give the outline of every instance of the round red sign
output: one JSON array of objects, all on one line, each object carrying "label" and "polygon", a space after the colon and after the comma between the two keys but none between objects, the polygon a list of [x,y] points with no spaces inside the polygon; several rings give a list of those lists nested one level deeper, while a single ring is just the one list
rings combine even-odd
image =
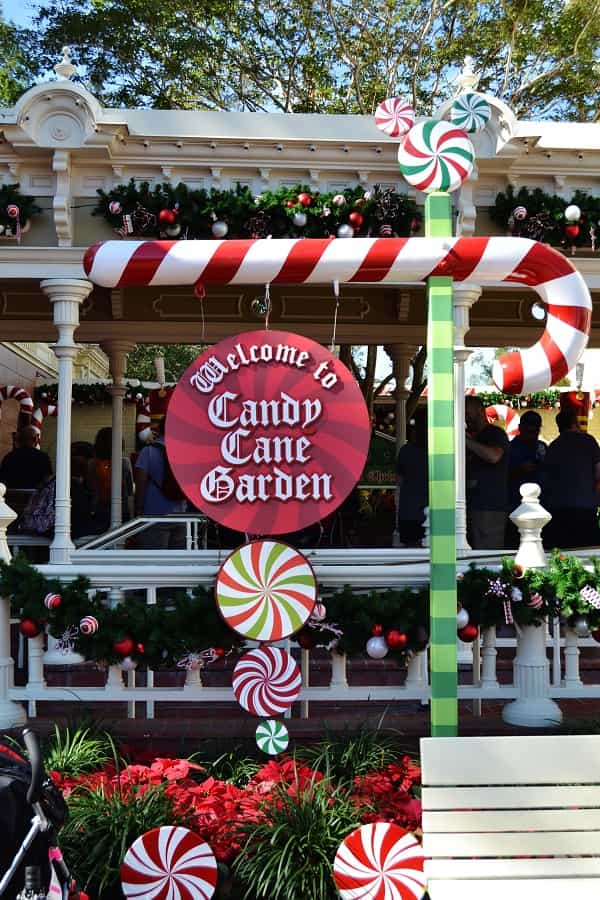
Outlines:
[{"label": "round red sign", "polygon": [[233,529],[255,535],[282,534],[297,531],[325,518],[341,504],[356,484],[364,468],[370,441],[370,425],[368,412],[359,387],[347,368],[324,347],[305,337],[283,331],[254,331],[228,338],[208,349],[183,373],[170,401],[166,423],[166,443],[169,460],[177,481],[193,505],[219,523]]}]

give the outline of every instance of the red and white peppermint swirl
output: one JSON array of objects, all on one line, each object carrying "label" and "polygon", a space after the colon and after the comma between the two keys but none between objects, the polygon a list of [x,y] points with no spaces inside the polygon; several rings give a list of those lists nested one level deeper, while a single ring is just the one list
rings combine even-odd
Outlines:
[{"label": "red and white peppermint swirl", "polygon": [[47,405],[39,406],[33,411],[32,418],[30,423],[36,434],[37,443],[39,444],[41,440],[42,425],[45,418],[49,416],[52,417],[58,415],[58,406],[49,404]]},{"label": "red and white peppermint swirl", "polygon": [[400,137],[407,133],[415,123],[415,114],[411,105],[406,101],[400,98],[388,98],[377,106],[375,113],[375,124],[377,128],[392,138]]},{"label": "red and white peppermint swirl", "polygon": [[273,647],[265,647],[252,650],[242,656],[234,669],[232,679],[233,689],[236,699],[245,710],[256,716],[265,717],[275,716],[283,713],[298,699],[301,687],[301,674],[298,666],[291,656],[282,649]]},{"label": "red and white peppermint swirl", "polygon": [[519,434],[520,421],[520,417],[516,411],[511,407],[505,404],[496,404],[486,408],[486,417],[491,424],[495,423],[499,421],[504,423],[507,436],[511,440]]},{"label": "red and white peppermint swirl", "polygon": [[339,847],[334,862],[334,880],[342,900],[419,900],[425,892],[424,858],[422,848],[413,835],[396,825],[382,822],[361,826],[349,835]]},{"label": "red and white peppermint swirl", "polygon": [[262,642],[280,641],[300,630],[312,613],[317,595],[317,584],[311,565],[303,555],[289,545],[271,540],[260,540],[247,543],[233,552],[223,564],[217,575],[215,589],[218,609],[227,625],[243,637]]},{"label": "red and white peppermint swirl", "polygon": [[464,131],[470,133],[476,132],[485,128],[491,116],[491,109],[490,105],[484,97],[474,92],[466,92],[455,99],[451,106],[450,115],[450,119],[453,124]]},{"label": "red and white peppermint swirl", "polygon": [[90,247],[84,256],[84,269],[91,281],[104,287],[192,285],[199,281],[205,284],[285,284],[378,283],[389,284],[424,281],[432,275],[449,275],[457,282],[472,280],[481,285],[503,282],[532,287],[544,303],[547,314],[545,332],[532,348],[503,355],[494,363],[493,378],[499,390],[512,394],[543,390],[560,380],[575,366],[587,345],[591,324],[592,301],[585,282],[570,260],[549,246],[519,237],[414,238],[302,239],[207,241],[110,241]]},{"label": "red and white peppermint swirl", "polygon": [[472,172],[475,158],[474,148],[465,132],[448,123],[432,119],[428,119],[415,125],[408,133],[399,148],[398,157],[401,172],[408,184],[421,191],[453,191],[459,188]]},{"label": "red and white peppermint swirl", "polygon": [[127,898],[138,900],[209,900],[214,894],[217,882],[217,864],[209,845],[187,828],[172,826],[164,826],[147,832],[135,841],[126,853],[121,869],[121,880],[123,892]]},{"label": "red and white peppermint swirl", "polygon": [[9,399],[14,399],[19,403],[20,413],[32,414],[34,406],[33,401],[30,395],[24,388],[12,385],[0,386],[0,409],[4,400]]},{"label": "red and white peppermint swirl", "polygon": [[79,628],[83,635],[88,636],[96,633],[99,628],[99,623],[95,616],[88,615],[83,617],[80,621]]}]

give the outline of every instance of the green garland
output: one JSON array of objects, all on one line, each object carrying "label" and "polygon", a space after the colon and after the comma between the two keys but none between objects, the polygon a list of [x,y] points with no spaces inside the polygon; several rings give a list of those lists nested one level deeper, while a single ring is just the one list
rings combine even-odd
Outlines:
[{"label": "green garland", "polygon": [[[242,643],[219,615],[212,590],[199,585],[191,593],[179,588],[153,606],[147,606],[144,592],[129,592],[126,601],[110,607],[102,595],[92,592],[90,582],[81,576],[69,582],[46,578],[25,557],[18,555],[8,564],[0,562],[0,595],[10,598],[12,615],[44,627],[66,646],[71,645],[87,659],[104,665],[119,662],[126,655],[152,669],[173,668],[188,655],[219,647],[219,656],[240,649]],[[580,593],[585,586],[600,591],[600,561],[594,559],[590,572],[579,559],[555,552],[547,569],[523,571],[507,558],[499,571],[471,566],[458,580],[458,602],[469,614],[471,624],[485,628],[507,622],[506,603],[511,617],[517,625],[540,625],[548,617],[559,615],[571,625],[577,617],[586,617],[592,630],[600,628],[600,609]],[[351,656],[363,655],[368,639],[374,634],[385,636],[392,630],[406,636],[406,642],[398,648],[390,647],[389,656],[402,662],[406,654],[424,650],[429,640],[429,586],[358,593],[348,586],[324,595],[325,619],[319,623],[313,620],[294,637],[306,650],[320,645]],[[96,633],[84,636],[78,627],[84,616],[95,616],[99,626]],[[59,607],[48,610],[43,599],[52,592],[61,596]],[[131,642],[127,654],[114,645],[125,640]]]},{"label": "green garland", "polygon": [[550,409],[555,408],[560,401],[560,391],[555,389],[550,389],[542,391],[534,392],[521,396],[508,395],[497,391],[477,391],[477,395],[482,401],[485,406],[500,404],[506,405],[515,409]]},{"label": "green garland", "polygon": [[[112,398],[109,392],[111,385],[100,382],[72,385],[72,398],[75,404],[83,405],[112,404]],[[56,404],[58,396],[58,383],[37,385],[33,393],[33,399],[36,406],[41,405]],[[126,389],[125,402],[140,402],[144,396],[139,385],[134,385],[126,382]]]},{"label": "green garland", "polygon": [[[362,187],[347,188],[339,192],[318,193],[304,185],[268,190],[255,197],[247,186],[236,185],[232,190],[189,189],[183,182],[176,186],[166,183],[158,184],[151,188],[148,182],[137,183],[132,179],[128,184],[115,187],[110,192],[98,191],[99,201],[92,214],[102,216],[123,238],[132,235],[150,238],[213,239],[212,227],[216,221],[224,222],[228,227],[227,238],[288,237],[323,237],[336,236],[339,225],[352,223],[351,214],[359,214],[363,221],[353,226],[356,235],[407,236],[420,229],[422,218],[415,202],[407,196],[391,190],[374,189],[366,192]],[[161,222],[159,215],[166,210],[173,213],[173,223]],[[294,224],[294,217],[301,213],[307,218],[304,225]]]},{"label": "green garland", "polygon": [[[3,185],[0,189],[0,224],[2,227],[2,235],[8,237],[16,237],[16,232],[17,218],[20,226],[23,227],[34,215],[39,214],[42,210],[36,203],[33,197],[24,195],[19,192],[20,184],[15,184]],[[10,216],[7,211],[10,206],[16,206],[19,212],[18,217]]]},{"label": "green garland", "polygon": [[[498,194],[494,206],[490,210],[490,218],[500,227],[508,229],[513,235],[527,237],[567,248],[589,246],[592,242],[590,228],[600,237],[600,196],[593,196],[581,191],[576,191],[569,202],[556,195],[550,195],[538,188],[531,191],[524,186],[515,192],[511,185],[506,191]],[[575,223],[566,222],[564,212],[568,205],[577,205],[581,211],[581,219]],[[580,233],[575,237],[568,236],[565,231],[567,224],[578,224]],[[515,220],[513,213],[518,206],[524,207],[528,213],[524,220]],[[600,246],[599,240],[595,246]]]}]

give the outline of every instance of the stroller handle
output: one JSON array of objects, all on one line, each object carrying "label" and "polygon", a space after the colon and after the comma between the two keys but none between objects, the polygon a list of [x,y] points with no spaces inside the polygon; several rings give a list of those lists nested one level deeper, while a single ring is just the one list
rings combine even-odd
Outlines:
[{"label": "stroller handle", "polygon": [[31,805],[39,800],[41,796],[44,774],[44,767],[39,742],[36,733],[28,728],[24,728],[22,735],[29,757],[31,768],[31,781],[27,793],[27,803]]}]

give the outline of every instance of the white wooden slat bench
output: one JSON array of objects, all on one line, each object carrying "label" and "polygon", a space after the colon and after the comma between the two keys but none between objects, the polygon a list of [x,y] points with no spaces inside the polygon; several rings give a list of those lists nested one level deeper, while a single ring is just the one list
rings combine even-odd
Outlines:
[{"label": "white wooden slat bench", "polygon": [[421,744],[423,823],[423,843],[430,900],[572,900],[600,900],[600,735],[560,736],[512,736],[469,738],[423,738]]}]

